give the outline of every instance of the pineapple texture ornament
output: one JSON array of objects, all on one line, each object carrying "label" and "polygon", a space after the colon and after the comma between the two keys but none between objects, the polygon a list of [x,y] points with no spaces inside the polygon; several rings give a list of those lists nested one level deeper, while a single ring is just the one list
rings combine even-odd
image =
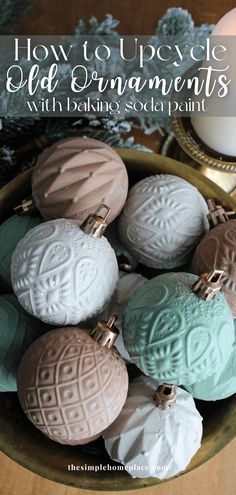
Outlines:
[{"label": "pineapple texture ornament", "polygon": [[119,331],[114,327],[115,316],[112,316],[107,323],[103,321],[98,322],[97,326],[89,333],[78,327],[67,327],[50,331],[31,345],[24,355],[20,363],[17,376],[17,387],[20,404],[28,418],[41,432],[52,440],[65,445],[77,445],[87,443],[97,438],[116,418],[120,412],[127,397],[128,383],[128,377],[125,364],[113,346]]}]

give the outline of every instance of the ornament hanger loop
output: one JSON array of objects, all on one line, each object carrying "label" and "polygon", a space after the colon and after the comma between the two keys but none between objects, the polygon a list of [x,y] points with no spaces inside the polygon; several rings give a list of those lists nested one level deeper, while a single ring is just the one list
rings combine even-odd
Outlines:
[{"label": "ornament hanger loop", "polygon": [[95,328],[90,331],[90,335],[96,343],[97,342],[100,346],[111,348],[119,335],[119,331],[114,325],[115,321],[117,320],[117,316],[116,315],[112,315],[108,320],[107,322],[103,320],[98,321],[97,326],[96,324]]},{"label": "ornament hanger loop", "polygon": [[176,402],[176,387],[173,385],[168,384],[164,383],[158,387],[154,394],[153,399],[156,406],[163,410],[166,410],[174,406]]},{"label": "ornament hanger loop", "polygon": [[200,298],[204,300],[209,301],[215,298],[216,294],[221,291],[221,286],[222,278],[224,274],[224,270],[216,270],[216,269],[208,273],[203,273],[192,287],[193,292]]},{"label": "ornament hanger loop", "polygon": [[216,205],[214,199],[208,199],[207,202],[208,207],[209,211],[208,215],[207,215],[210,226],[210,227],[214,227],[221,224],[226,222],[231,218],[228,218],[236,215],[235,211],[225,211],[225,209],[220,205]]},{"label": "ornament hanger loop", "polygon": [[[106,221],[111,211],[111,209],[106,205],[102,203],[99,206],[96,210],[95,213],[91,213],[85,220],[80,227],[81,230],[85,233],[93,236],[98,238],[102,236],[106,229],[107,225]],[[103,208],[106,212],[104,216],[98,215],[98,212],[99,214]]]}]

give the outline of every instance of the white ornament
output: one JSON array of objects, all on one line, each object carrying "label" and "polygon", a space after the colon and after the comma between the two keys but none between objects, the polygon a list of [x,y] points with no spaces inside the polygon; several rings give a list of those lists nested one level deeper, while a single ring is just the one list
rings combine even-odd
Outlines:
[{"label": "white ornament", "polygon": [[200,447],[202,435],[202,418],[196,408],[192,396],[183,389],[176,387],[176,402],[173,407],[163,410],[156,406],[153,400],[154,393],[160,384],[149,377],[143,376],[132,381],[129,389],[128,398],[119,416],[109,428],[104,432],[105,446],[111,458],[123,464],[125,468],[132,477],[138,477],[142,478],[153,477],[164,479],[175,475],[186,468],[193,456]]},{"label": "white ornament", "polygon": [[134,273],[127,273],[120,270],[118,283],[114,294],[111,300],[103,312],[99,317],[104,320],[109,320],[110,315],[114,314],[118,317],[115,324],[119,331],[120,332],[114,344],[120,354],[126,361],[131,362],[130,356],[125,347],[122,334],[122,323],[124,307],[125,307],[129,299],[138,287],[144,284],[148,280],[140,274]]},{"label": "white ornament", "polygon": [[74,325],[102,310],[105,304],[111,297],[115,289],[118,278],[118,268],[115,253],[105,237],[95,237],[84,232],[74,220],[59,219],[47,222],[30,230],[18,244],[12,257],[11,274],[13,289],[19,301],[28,313],[32,314],[47,323],[58,325]]},{"label": "white ornament", "polygon": [[192,251],[201,238],[209,230],[207,217],[208,209],[205,200],[196,188],[181,178],[170,175],[154,175],[146,178],[139,182],[130,190],[129,195],[119,222],[119,234],[122,242],[138,261],[149,267],[169,269],[188,263]]}]

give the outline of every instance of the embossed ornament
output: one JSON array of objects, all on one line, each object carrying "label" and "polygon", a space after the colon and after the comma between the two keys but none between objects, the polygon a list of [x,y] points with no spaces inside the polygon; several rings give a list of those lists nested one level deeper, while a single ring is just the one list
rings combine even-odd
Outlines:
[{"label": "embossed ornament", "polygon": [[0,392],[9,392],[16,391],[16,374],[18,365],[23,355],[32,342],[48,330],[48,327],[38,320],[27,313],[18,302],[16,297],[12,294],[0,296],[0,381]]},{"label": "embossed ornament", "polygon": [[198,279],[195,275],[184,273],[168,273],[156,277],[137,289],[129,301],[124,311],[123,332],[124,343],[132,361],[146,374],[161,381],[176,384],[190,385],[210,376],[225,365],[231,353],[234,340],[234,324],[229,307],[222,293],[218,293],[214,299],[208,301],[201,299],[193,292],[192,287]]},{"label": "embossed ornament", "polygon": [[206,202],[196,188],[181,178],[169,175],[155,175],[144,179],[131,188],[130,192],[119,222],[119,234],[122,242],[138,261],[149,267],[169,269],[182,265],[189,261],[192,251],[201,238],[208,229],[207,213],[208,213]]},{"label": "embossed ornament", "polygon": [[72,218],[82,223],[91,211],[95,211],[100,203],[107,203],[112,209],[108,222],[113,221],[120,213],[124,205],[128,191],[128,176],[124,163],[116,152],[106,144],[94,139],[83,137],[75,137],[58,141],[53,145],[45,150],[39,157],[33,172],[32,183],[32,193],[36,206],[44,218],[51,220],[57,218]]},{"label": "embossed ornament", "polygon": [[29,230],[38,225],[43,221],[42,217],[38,216],[21,216],[13,215],[0,225],[0,282],[2,287],[7,291],[11,291],[12,288],[11,283],[11,274],[10,270],[11,264],[11,258],[14,251],[16,247],[18,242],[22,239]]},{"label": "embossed ornament", "polygon": [[222,278],[222,288],[226,298],[231,308],[233,316],[236,317],[236,219],[231,219],[217,225],[211,229],[207,235],[205,235],[197,247],[195,251],[192,263],[192,271],[197,274],[214,269],[223,270],[224,274]]},{"label": "embossed ornament", "polygon": [[214,374],[207,378],[188,387],[187,388],[190,393],[196,398],[201,400],[210,401],[222,400],[236,393],[236,320],[234,320],[235,332],[235,340],[233,345],[231,354],[229,358],[223,368],[218,369]]},{"label": "embossed ornament", "polygon": [[154,477],[164,479],[175,475],[186,468],[193,456],[201,446],[202,430],[202,419],[195,406],[193,398],[189,393],[177,387],[175,404],[170,408],[163,410],[155,404],[153,398],[158,387],[159,383],[149,377],[143,376],[133,380],[130,384],[127,400],[119,416],[109,428],[104,432],[105,446],[111,458],[123,464],[125,468],[131,476],[142,478]]},{"label": "embossed ornament", "polygon": [[12,257],[11,274],[13,289],[20,303],[28,312],[48,323],[56,325],[63,325],[76,324],[102,310],[104,305],[111,297],[115,289],[118,278],[118,267],[115,254],[107,240],[102,234],[106,225],[105,220],[100,216],[96,214],[89,216],[87,221],[80,228],[74,220],[60,219],[47,222],[31,230],[18,244]]},{"label": "embossed ornament", "polygon": [[80,328],[67,327],[54,330],[46,334],[33,343],[24,356],[20,364],[17,377],[17,389],[20,403],[29,420],[44,434],[51,439],[62,444],[75,445],[88,443],[98,437],[116,418],[120,412],[126,399],[128,386],[128,377],[125,365],[116,350],[103,346]]}]

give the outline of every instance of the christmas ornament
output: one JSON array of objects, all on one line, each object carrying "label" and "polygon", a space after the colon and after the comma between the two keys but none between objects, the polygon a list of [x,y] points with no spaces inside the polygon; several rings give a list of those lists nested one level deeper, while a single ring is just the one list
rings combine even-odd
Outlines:
[{"label": "christmas ornament", "polygon": [[116,325],[119,330],[119,335],[116,341],[115,346],[121,355],[126,361],[131,362],[130,357],[124,345],[122,333],[122,320],[123,316],[124,308],[132,294],[134,293],[136,289],[145,283],[147,279],[141,275],[136,273],[127,273],[120,271],[119,278],[115,292],[110,302],[107,306],[104,311],[100,316],[104,319],[107,320],[110,314],[116,314],[117,318]]},{"label": "christmas ornament", "polygon": [[235,332],[235,339],[233,345],[231,354],[225,365],[223,369],[219,369],[212,375],[204,380],[191,385],[186,388],[195,398],[208,401],[214,401],[226,398],[236,393],[236,320],[234,320]]},{"label": "christmas ornament", "polygon": [[124,343],[132,361],[147,375],[162,381],[177,384],[189,385],[206,378],[224,366],[230,356],[234,339],[234,325],[229,306],[220,291],[220,277],[222,273],[214,272],[210,274],[205,274],[198,279],[195,275],[187,273],[167,273],[154,278],[138,288],[130,299],[124,311],[123,330]]},{"label": "christmas ornament", "polygon": [[118,223],[116,219],[115,221],[110,224],[106,230],[105,236],[108,240],[115,252],[117,257],[119,267],[121,271],[130,272],[134,271],[137,267],[138,263],[137,261],[122,244],[120,241],[118,233]]},{"label": "christmas ornament", "polygon": [[[79,227],[75,220],[62,219],[47,222],[31,230],[18,244],[13,254],[12,259],[11,273],[13,289],[19,301],[28,312],[48,323],[61,325],[76,324],[102,310],[104,305],[111,297],[115,289],[118,278],[118,268],[115,254],[106,238],[102,235],[106,227],[106,219],[110,211],[107,206],[101,205],[94,214],[89,215],[88,219]],[[100,216],[103,208],[106,212],[104,217]]]},{"label": "christmas ornament", "polygon": [[112,459],[123,464],[125,468],[131,476],[143,478],[152,477],[163,479],[173,476],[185,469],[201,445],[202,429],[202,419],[195,406],[192,396],[180,388],[165,384],[161,385],[149,377],[143,376],[133,380],[130,384],[127,400],[119,416],[109,428],[104,432],[105,446]]},{"label": "christmas ornament", "polygon": [[108,322],[100,321],[94,329],[89,334],[78,327],[70,327],[57,329],[47,333],[32,344],[25,354],[20,363],[17,378],[17,389],[20,403],[29,420],[43,433],[51,439],[62,444],[75,445],[88,443],[98,437],[104,429],[112,423],[120,412],[126,399],[128,386],[128,377],[125,365],[116,350],[111,347],[119,331],[113,325],[116,317],[112,316]]},{"label": "christmas ornament", "polygon": [[11,290],[11,276],[10,272],[11,262],[12,255],[17,244],[25,235],[29,230],[36,226],[40,224],[44,220],[39,216],[21,216],[13,215],[0,225],[0,244],[1,248],[0,255],[0,283],[2,287],[6,290]]},{"label": "christmas ornament", "polygon": [[204,271],[210,271],[214,269],[225,270],[222,279],[222,288],[226,298],[231,308],[233,316],[236,317],[236,249],[235,245],[236,239],[236,219],[232,219],[233,214],[235,217],[235,212],[227,212],[220,206],[215,204],[214,200],[209,200],[208,203],[209,209],[209,213],[208,217],[212,228],[208,234],[204,236],[200,243],[197,247],[195,251],[192,263],[192,271],[198,274]]},{"label": "christmas ornament", "polygon": [[44,218],[48,219],[61,218],[61,217],[75,219],[81,223],[91,211],[95,211],[100,203],[105,203],[111,207],[112,212],[109,218],[109,222],[113,221],[123,208],[128,193],[128,177],[124,163],[115,151],[109,146],[97,140],[85,137],[81,138],[76,137],[59,141],[44,151],[39,157],[35,166],[32,179],[32,193],[36,206]]},{"label": "christmas ornament", "polygon": [[193,249],[208,229],[207,214],[207,206],[204,199],[196,188],[181,178],[169,175],[155,175],[144,179],[131,188],[130,192],[119,222],[119,233],[122,242],[138,261],[149,267],[170,269],[187,263]]},{"label": "christmas ornament", "polygon": [[0,337],[1,341],[0,350],[0,392],[5,392],[16,391],[16,375],[17,367],[24,353],[33,341],[48,329],[43,323],[26,313],[13,294],[0,296]]}]

